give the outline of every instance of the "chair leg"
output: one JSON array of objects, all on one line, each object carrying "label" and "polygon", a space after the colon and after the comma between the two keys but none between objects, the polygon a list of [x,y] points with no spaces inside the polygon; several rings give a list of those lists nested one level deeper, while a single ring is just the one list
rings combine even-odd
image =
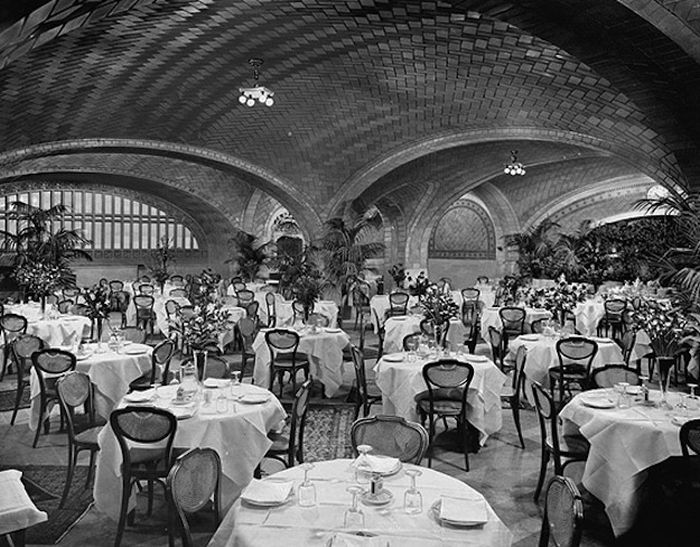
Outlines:
[{"label": "chair leg", "polygon": [[6,342],[6,344],[3,348],[3,359],[2,368],[0,371],[0,381],[2,381],[4,377],[6,371],[8,356],[8,349],[9,347]]},{"label": "chair leg", "polygon": [[525,448],[520,419],[520,402],[517,397],[513,397],[510,402],[513,418],[516,428],[520,442],[521,448]]},{"label": "chair leg", "polygon": [[537,502],[543,485],[546,474],[547,465],[549,458],[549,453],[543,443],[542,449],[540,471],[536,488],[534,495],[535,502]]},{"label": "chair leg", "polygon": [[37,423],[37,427],[33,443],[33,448],[36,448],[39,436],[41,432],[41,429],[43,425],[46,403],[45,399],[42,397],[40,397],[39,408],[39,420]]},{"label": "chair leg", "polygon": [[127,518],[128,504],[131,487],[131,483],[129,477],[125,476],[122,482],[122,490],[121,495],[122,495],[118,525],[117,532],[115,539],[115,547],[120,547],[121,541],[125,527]]},{"label": "chair leg", "polygon": [[429,416],[429,444],[427,452],[428,452],[428,467],[431,468],[432,466],[433,438],[434,440],[435,429],[433,416],[431,413]]},{"label": "chair leg", "polygon": [[153,503],[153,480],[149,480],[147,481],[148,503],[147,510],[147,514],[149,517],[152,515]]},{"label": "chair leg", "polygon": [[465,462],[465,471],[470,471],[469,464],[468,454],[469,442],[469,433],[467,425],[467,421],[464,417],[458,420],[458,427],[462,429],[463,441],[463,447]]},{"label": "chair leg", "polygon": [[77,456],[77,450],[73,446],[69,444],[68,451],[68,464],[66,482],[63,491],[60,503],[59,504],[59,508],[63,507],[68,496],[74,473]]},{"label": "chair leg", "polygon": [[18,412],[21,399],[22,395],[24,391],[24,386],[20,383],[18,385],[13,413],[11,419],[11,425],[14,425],[16,417]]},{"label": "chair leg", "polygon": [[96,450],[90,450],[90,457],[89,464],[88,473],[85,485],[85,489],[88,489],[94,477],[95,469]]}]

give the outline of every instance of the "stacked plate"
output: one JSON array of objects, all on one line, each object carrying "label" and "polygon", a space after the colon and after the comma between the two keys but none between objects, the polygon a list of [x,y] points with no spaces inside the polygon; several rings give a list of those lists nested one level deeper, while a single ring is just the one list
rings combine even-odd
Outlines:
[{"label": "stacked plate", "polygon": [[285,504],[293,498],[293,481],[283,481],[263,480],[253,479],[241,494],[241,500],[245,503],[254,507],[259,507],[263,508],[272,507],[276,507]]}]

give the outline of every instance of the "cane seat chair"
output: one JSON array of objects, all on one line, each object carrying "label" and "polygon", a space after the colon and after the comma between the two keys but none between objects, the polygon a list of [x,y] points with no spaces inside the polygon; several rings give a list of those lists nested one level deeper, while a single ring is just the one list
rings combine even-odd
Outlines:
[{"label": "cane seat chair", "polygon": [[178,288],[174,288],[169,291],[168,295],[173,298],[177,297],[182,298],[187,298],[187,292],[184,288],[180,287],[176,287]]},{"label": "cane seat chair", "polygon": [[175,320],[178,316],[181,307],[179,303],[172,299],[170,299],[165,302],[165,308],[166,314],[168,321]]},{"label": "cane seat chair", "polygon": [[184,283],[184,279],[182,275],[178,274],[174,274],[169,277],[171,284],[176,285],[183,285]]},{"label": "cane seat chair", "polygon": [[181,318],[185,319],[189,319],[195,316],[195,307],[192,305],[182,305],[179,309],[179,314]]},{"label": "cane seat chair", "polygon": [[266,310],[267,316],[267,328],[275,328],[277,321],[277,315],[276,298],[275,294],[271,292],[267,292],[265,295]]},{"label": "cane seat chair", "polygon": [[640,376],[637,370],[622,364],[611,364],[594,370],[591,377],[592,387],[601,388],[612,388],[617,384],[621,382],[625,382],[633,386],[639,385]]},{"label": "cane seat chair", "polygon": [[170,470],[172,461],[172,446],[177,427],[177,420],[174,414],[164,409],[144,406],[129,406],[111,411],[110,424],[119,445],[122,457],[121,470],[122,483],[120,513],[114,547],[119,547],[126,524],[129,500],[134,483],[148,481],[148,514],[152,514],[153,500],[153,483],[158,482],[165,486],[164,482]]},{"label": "cane seat chair", "polygon": [[552,397],[538,382],[532,382],[531,386],[540,428],[541,440],[541,462],[538,480],[534,495],[534,501],[538,500],[545,478],[549,459],[553,460],[555,474],[561,476],[567,465],[576,461],[586,461],[590,445],[582,435],[559,435],[559,420],[558,410]]},{"label": "cane seat chair", "polygon": [[160,385],[166,385],[168,380],[170,364],[175,351],[175,345],[174,341],[170,339],[166,339],[158,344],[153,350],[151,356],[151,369],[135,380],[131,382],[129,386],[131,390],[141,391],[146,390],[155,385],[158,381],[157,375],[159,371],[161,372]]},{"label": "cane seat chair", "polygon": [[525,374],[524,370],[527,354],[526,346],[520,346],[516,353],[514,367],[510,374],[511,379],[510,386],[505,387],[501,397],[509,403],[521,448],[525,448],[520,417],[521,397],[523,394]]},{"label": "cane seat chair", "polygon": [[124,288],[124,282],[120,280],[111,280],[108,285],[111,292],[122,291]]},{"label": "cane seat chair", "polygon": [[389,294],[389,308],[386,313],[386,317],[395,316],[406,315],[408,312],[408,307],[409,295],[404,292],[397,292]]},{"label": "cane seat chair", "polygon": [[293,324],[297,324],[297,323],[305,321],[306,311],[302,303],[296,300],[295,299],[292,303],[293,320]]},{"label": "cane seat chair", "polygon": [[107,312],[107,316],[106,318],[109,329],[122,328],[126,325],[126,315],[124,312],[117,310],[111,310]]},{"label": "cane seat chair", "polygon": [[466,302],[473,302],[475,303],[479,301],[481,290],[474,288],[465,288],[461,290],[461,293],[463,304]]},{"label": "cane seat chair", "polygon": [[295,399],[293,404],[289,421],[289,432],[287,436],[283,433],[269,432],[268,437],[273,443],[264,457],[274,459],[281,462],[287,467],[293,467],[296,463],[304,463],[304,453],[303,446],[305,425],[309,402],[311,389],[311,379],[307,379],[301,386],[295,395]]},{"label": "cane seat chair", "polygon": [[154,295],[155,291],[155,290],[154,286],[150,284],[145,283],[140,285],[139,284],[138,292],[139,294],[144,295],[150,295],[150,296]]},{"label": "cane seat chair", "polygon": [[61,300],[57,305],[57,309],[59,313],[64,314],[71,314],[73,310],[74,302],[73,300]]},{"label": "cane seat chair", "polygon": [[[373,315],[375,326],[376,324],[378,342],[377,355],[377,359],[379,359],[383,353],[383,347],[385,335],[385,328],[383,318],[380,318],[376,310],[377,309],[372,308],[371,311]],[[361,328],[360,334],[362,342],[364,342],[364,334]]]},{"label": "cane seat chair", "polygon": [[505,349],[503,336],[502,332],[493,326],[489,326],[488,331],[488,339],[491,349],[493,362],[503,371],[505,368],[505,364],[504,360],[505,354]]},{"label": "cane seat chair", "polygon": [[255,301],[255,294],[253,291],[246,289],[241,289],[236,293],[240,307],[245,307]]},{"label": "cane seat chair", "polygon": [[75,370],[77,361],[75,355],[67,351],[55,349],[44,349],[31,354],[32,364],[36,373],[39,386],[39,414],[36,431],[32,447],[36,447],[42,427],[42,425],[48,434],[49,426],[47,411],[50,403],[59,401],[56,384],[61,374]]},{"label": "cane seat chair", "polygon": [[499,316],[503,327],[502,334],[503,332],[504,348],[508,348],[509,340],[525,333],[525,325],[526,313],[523,308],[512,306],[504,306],[499,311]]},{"label": "cane seat chair", "polygon": [[256,323],[259,323],[259,302],[255,301],[249,303],[245,305],[246,317],[253,319]]},{"label": "cane seat chair", "polygon": [[402,342],[403,351],[407,352],[412,350],[415,351],[419,346],[421,341],[425,335],[421,332],[417,332],[419,333],[414,333],[405,335]]},{"label": "cane seat chair", "polygon": [[558,387],[559,403],[560,407],[564,405],[568,399],[564,394],[571,394],[571,385],[577,385],[583,390],[590,388],[591,369],[593,361],[598,351],[597,342],[583,337],[570,337],[558,340],[555,346],[559,362],[557,367],[549,369],[550,391],[553,399]]},{"label": "cane seat chair", "polygon": [[428,428],[430,444],[428,451],[428,466],[431,467],[432,459],[432,445],[436,434],[435,427],[436,421],[442,418],[454,418],[462,438],[465,462],[465,470],[469,471],[468,449],[469,445],[469,430],[466,417],[467,405],[467,393],[474,375],[474,370],[471,364],[452,359],[444,359],[424,364],[422,371],[423,377],[428,389],[415,397],[421,422],[424,423],[427,417],[429,424]]},{"label": "cane seat chair", "polygon": [[684,457],[690,457],[691,451],[695,453],[695,455],[700,455],[700,419],[694,419],[687,422],[681,427],[679,435],[682,453]]},{"label": "cane seat chair", "polygon": [[0,333],[2,334],[4,346],[3,349],[3,358],[2,369],[0,372],[0,382],[4,377],[8,365],[8,360],[11,355],[11,345],[14,340],[22,334],[26,334],[28,323],[27,319],[21,315],[12,313],[8,313],[0,316]]},{"label": "cane seat chair", "polygon": [[351,344],[350,349],[351,356],[355,372],[355,377],[357,393],[357,398],[355,404],[355,420],[359,415],[360,408],[363,410],[363,416],[367,416],[373,404],[381,403],[383,396],[374,382],[368,382],[366,374],[364,355],[362,351],[357,347]]},{"label": "cane seat chair", "polygon": [[270,356],[270,380],[268,388],[272,392],[275,376],[278,378],[280,396],[282,396],[283,386],[283,378],[285,373],[290,373],[292,384],[292,392],[296,394],[296,376],[298,371],[302,370],[305,376],[305,380],[309,380],[310,366],[306,356],[297,352],[300,340],[299,334],[294,331],[286,329],[273,329],[265,333],[265,340],[269,350]]},{"label": "cane seat chair", "polygon": [[131,301],[131,297],[130,293],[124,290],[120,290],[118,291],[114,291],[111,293],[109,298],[110,302],[110,309],[126,313],[129,307]]},{"label": "cane seat chair", "polygon": [[142,294],[134,295],[133,301],[136,311],[136,323],[140,326],[147,332],[150,327],[151,334],[154,329],[154,325],[156,317],[154,310],[155,299],[152,295]]},{"label": "cane seat chair", "polygon": [[598,324],[597,333],[600,336],[608,336],[615,340],[621,340],[624,329],[624,314],[627,308],[627,300],[620,298],[613,298],[605,301],[604,305],[605,315]]},{"label": "cane seat chair", "polygon": [[582,498],[575,484],[571,479],[560,476],[555,476],[550,481],[546,490],[544,512],[538,547],[547,547],[552,544],[556,547],[579,547],[581,539],[584,515]]},{"label": "cane seat chair", "polygon": [[68,299],[76,301],[80,293],[80,289],[77,287],[67,287],[62,290],[62,295],[63,299]]},{"label": "cane seat chair", "polygon": [[380,415],[357,419],[351,426],[351,441],[353,450],[357,455],[357,447],[364,444],[372,447],[374,453],[384,456],[396,458],[403,462],[419,465],[424,457],[429,445],[428,431],[421,425],[414,422],[410,422],[399,416],[391,416]]},{"label": "cane seat chair", "polygon": [[537,334],[542,334],[544,331],[545,326],[545,322],[549,320],[544,318],[540,318],[540,319],[535,320],[530,323],[530,329],[532,333]]},{"label": "cane seat chair", "polygon": [[183,547],[193,547],[194,543],[186,514],[195,513],[203,509],[212,502],[215,521],[217,528],[220,521],[221,501],[220,485],[221,481],[221,461],[217,452],[211,448],[203,448],[195,447],[177,457],[166,479],[166,493],[169,509],[169,520],[168,531],[170,544],[174,546],[175,531],[179,532]]},{"label": "cane seat chair", "polygon": [[[94,387],[88,375],[77,371],[72,371],[61,377],[56,383],[56,388],[60,405],[67,425],[68,443],[68,461],[66,481],[59,506],[63,507],[69,493],[79,453],[86,450],[90,452],[88,474],[84,488],[89,488],[95,469],[95,457],[100,448],[97,439],[99,433],[105,424],[105,420],[98,420],[95,415],[94,400]],[[75,409],[83,407],[86,411],[82,414],[76,414]]]},{"label": "cane seat chair", "polygon": [[481,285],[488,284],[490,280],[489,281],[489,277],[485,276],[478,276],[476,282]]},{"label": "cane seat chair", "polygon": [[246,290],[246,283],[241,280],[239,277],[236,281],[232,281],[232,285],[233,289],[237,294],[239,291]]},{"label": "cane seat chair", "polygon": [[12,340],[11,349],[13,360],[17,369],[17,384],[15,402],[13,412],[11,419],[11,425],[14,425],[21,401],[24,390],[30,385],[29,380],[29,374],[32,364],[31,357],[34,352],[44,349],[45,345],[44,341],[40,338],[34,335],[28,334],[23,334]]}]

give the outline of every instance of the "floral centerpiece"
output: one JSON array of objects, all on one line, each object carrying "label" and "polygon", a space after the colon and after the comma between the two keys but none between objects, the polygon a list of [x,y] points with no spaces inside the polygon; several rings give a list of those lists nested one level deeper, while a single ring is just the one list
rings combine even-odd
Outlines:
[{"label": "floral centerpiece", "polygon": [[419,297],[419,302],[425,317],[433,326],[436,341],[440,342],[442,335],[450,319],[458,317],[459,312],[459,308],[453,299],[451,293],[442,292],[436,284],[429,284],[424,294]]},{"label": "floral centerpiece", "polygon": [[195,305],[194,312],[191,316],[172,318],[169,321],[171,334],[177,334],[185,346],[193,350],[198,350],[204,347],[208,343],[213,342],[217,342],[220,335],[230,327],[230,312],[223,310],[221,306],[213,303],[209,303],[204,305]]},{"label": "floral centerpiece", "polygon": [[671,301],[656,299],[642,296],[637,308],[630,313],[634,328],[644,330],[649,338],[651,347],[657,357],[670,357],[677,353],[681,347],[689,325],[688,318],[681,308]]},{"label": "floral centerpiece", "polygon": [[542,308],[549,311],[563,323],[567,314],[573,313],[578,303],[585,301],[588,297],[588,290],[585,284],[577,283],[568,283],[563,275],[559,280],[556,285],[552,287],[535,289],[531,287],[522,288],[518,290],[518,297],[526,306],[536,308]]},{"label": "floral centerpiece", "polygon": [[406,277],[407,287],[410,293],[411,294],[420,297],[426,294],[429,288],[432,284],[426,275],[424,271],[420,271],[418,275],[414,278],[409,275]]},{"label": "floral centerpiece", "polygon": [[202,306],[206,307],[208,304],[212,304],[218,301],[219,297],[219,288],[222,280],[221,275],[209,270],[204,270],[198,275],[193,277],[190,286],[190,299],[194,305]]},{"label": "floral centerpiece", "polygon": [[42,303],[42,311],[45,307],[46,296],[54,293],[61,285],[62,272],[58,266],[42,262],[35,261],[31,262],[27,261],[19,265],[14,271],[14,276],[20,286],[23,287],[28,294],[40,298]]},{"label": "floral centerpiece", "polygon": [[301,303],[304,309],[304,319],[306,320],[313,309],[316,302],[319,298],[323,289],[323,284],[321,278],[320,272],[316,272],[312,271],[300,276],[291,283],[291,291],[292,295],[297,302]]},{"label": "floral centerpiece", "polygon": [[170,247],[168,238],[164,236],[160,241],[155,250],[151,253],[153,264],[150,268],[151,277],[157,282],[162,293],[166,282],[170,276],[170,264],[173,262],[172,251]]},{"label": "floral centerpiece", "polygon": [[109,312],[111,308],[110,291],[109,286],[97,284],[89,288],[84,289],[82,293],[86,304],[89,308],[89,316],[93,323],[93,328],[96,327],[96,339],[99,341],[102,335],[103,320],[108,317]]}]

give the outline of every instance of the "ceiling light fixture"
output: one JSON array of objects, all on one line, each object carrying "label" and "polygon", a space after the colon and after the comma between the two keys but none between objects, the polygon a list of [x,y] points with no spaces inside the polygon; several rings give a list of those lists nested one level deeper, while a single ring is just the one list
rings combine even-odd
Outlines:
[{"label": "ceiling light fixture", "polygon": [[239,98],[239,103],[252,107],[258,102],[270,107],[274,104],[273,95],[274,97],[274,92],[264,86],[258,85],[259,75],[259,67],[263,64],[263,60],[258,58],[251,58],[248,62],[253,70],[254,87],[246,88],[239,88],[240,95]]},{"label": "ceiling light fixture", "polygon": [[507,164],[504,169],[504,173],[509,175],[514,176],[520,175],[521,176],[525,175],[526,171],[524,165],[518,161],[517,156],[517,149],[511,152],[510,163]]}]

